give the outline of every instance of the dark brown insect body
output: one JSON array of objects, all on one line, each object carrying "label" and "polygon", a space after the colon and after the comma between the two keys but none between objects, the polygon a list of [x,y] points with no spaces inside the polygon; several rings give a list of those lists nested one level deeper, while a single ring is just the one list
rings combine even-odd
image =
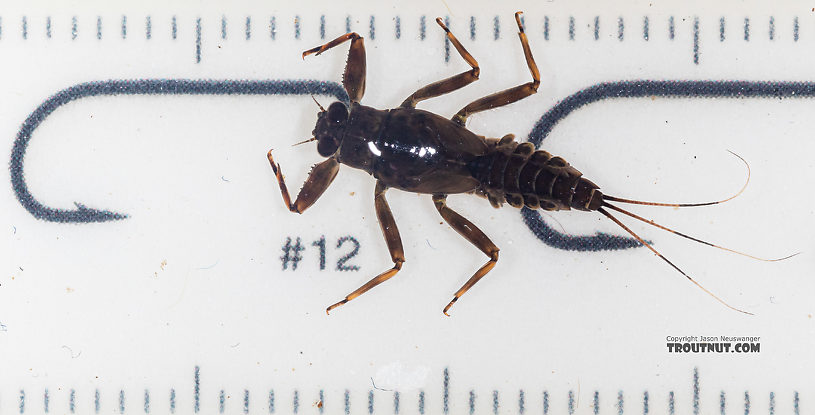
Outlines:
[{"label": "dark brown insect body", "polygon": [[317,141],[318,152],[328,159],[314,167],[296,200],[292,203],[279,165],[274,162],[270,150],[268,158],[277,177],[285,203],[291,211],[301,213],[315,202],[333,181],[341,163],[365,171],[378,179],[374,197],[376,211],[394,266],[375,277],[337,303],[328,308],[327,312],[351,300],[395,275],[405,261],[401,239],[384,193],[389,187],[417,193],[431,194],[436,208],[448,224],[488,256],[489,260],[456,292],[454,298],[444,309],[445,315],[453,303],[496,265],[499,250],[481,230],[446,205],[447,194],[473,193],[487,198],[495,208],[506,203],[515,207],[526,206],[533,209],[599,211],[619,225],[695,284],[722,302],[665,258],[603,208],[609,208],[695,241],[718,247],[666,228],[611,205],[608,201],[666,206],[702,206],[721,202],[679,205],[632,201],[603,195],[595,184],[585,178],[564,160],[534,147],[531,143],[516,143],[512,134],[496,139],[479,136],[465,128],[466,119],[471,114],[512,103],[535,93],[540,83],[538,70],[531,53],[518,12],[515,16],[524,53],[533,81],[481,98],[466,106],[450,119],[415,108],[416,103],[460,88],[478,79],[480,70],[476,61],[450,32],[440,19],[436,20],[459,53],[472,69],[420,89],[405,100],[398,109],[380,110],[359,104],[365,90],[365,53],[362,38],[355,33],[348,33],[326,44],[304,52],[303,56],[319,54],[350,39],[351,45],[343,80],[343,84],[350,98],[350,108],[341,102],[333,102],[327,110],[321,108],[311,141]]}]

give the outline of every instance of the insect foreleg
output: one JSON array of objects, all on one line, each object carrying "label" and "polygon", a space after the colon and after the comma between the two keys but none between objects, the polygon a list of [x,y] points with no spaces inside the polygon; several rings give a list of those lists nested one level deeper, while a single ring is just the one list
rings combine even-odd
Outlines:
[{"label": "insect foreleg", "polygon": [[352,103],[357,103],[362,99],[365,90],[366,68],[366,57],[363,38],[353,31],[341,36],[325,44],[303,52],[303,57],[316,53],[318,55],[327,50],[345,42],[350,39],[351,43],[343,79],[343,85]]},{"label": "insect foreleg", "polygon": [[444,314],[450,316],[447,312],[459,298],[473,286],[493,268],[497,262],[498,258],[499,250],[487,236],[471,222],[451,209],[446,204],[446,195],[434,195],[433,200],[437,209],[445,221],[467,240],[478,248],[490,258],[488,262],[481,267],[455,294],[454,297],[443,310]]},{"label": "insect foreleg", "polygon": [[406,99],[401,105],[401,107],[414,108],[417,103],[423,100],[439,96],[461,88],[473,82],[479,78],[480,70],[478,63],[467,51],[463,46],[444,24],[440,17],[435,20],[446,33],[447,37],[454,46],[464,60],[471,66],[471,70],[431,84],[419,89]]},{"label": "insect foreleg", "polygon": [[276,176],[284,202],[291,212],[301,213],[309,207],[319,198],[332,182],[336,176],[339,168],[339,162],[333,157],[326,160],[314,166],[302,188],[298,194],[294,203],[292,203],[280,166],[274,162],[272,155],[271,149],[266,155]]},{"label": "insect foreleg", "polygon": [[534,81],[487,96],[477,100],[469,104],[458,112],[452,119],[461,125],[465,124],[467,117],[475,113],[509,104],[517,101],[536,93],[540,82],[540,75],[536,64],[533,59],[526,35],[520,19],[521,12],[517,12],[515,16],[519,31],[519,37],[523,48],[526,61]]},{"label": "insect foreleg", "polygon": [[385,196],[385,192],[388,188],[379,180],[376,186],[374,199],[376,212],[387,246],[394,264],[393,268],[382,273],[372,279],[348,295],[341,301],[332,305],[325,310],[327,314],[333,309],[338,307],[350,301],[392,277],[400,270],[402,265],[405,261],[404,253],[402,243],[399,232]]}]

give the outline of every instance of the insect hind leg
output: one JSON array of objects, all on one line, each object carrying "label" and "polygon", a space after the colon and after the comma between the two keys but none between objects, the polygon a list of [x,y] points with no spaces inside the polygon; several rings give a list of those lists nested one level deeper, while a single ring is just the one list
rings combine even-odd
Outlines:
[{"label": "insect hind leg", "polygon": [[469,116],[475,113],[502,106],[515,102],[536,93],[540,83],[540,74],[531,52],[523,26],[520,19],[521,12],[516,12],[515,17],[519,30],[519,37],[523,48],[526,61],[533,79],[531,82],[486,96],[475,101],[462,108],[452,119],[454,121],[463,126]]},{"label": "insect hind leg", "polygon": [[441,18],[437,18],[436,22],[445,32],[447,37],[454,46],[462,58],[470,65],[472,69],[446,79],[432,83],[416,91],[402,102],[401,107],[408,108],[414,108],[418,102],[431,98],[446,94],[461,88],[475,81],[479,78],[480,68],[475,58],[473,58],[460,42],[451,32],[442,21]]},{"label": "insect hind leg", "polygon": [[437,209],[445,221],[467,240],[478,248],[491,259],[481,267],[455,294],[454,297],[443,310],[444,314],[449,316],[448,311],[459,298],[471,288],[493,268],[497,262],[498,258],[499,250],[487,236],[471,222],[456,212],[449,208],[446,204],[446,195],[434,195],[433,200]]}]

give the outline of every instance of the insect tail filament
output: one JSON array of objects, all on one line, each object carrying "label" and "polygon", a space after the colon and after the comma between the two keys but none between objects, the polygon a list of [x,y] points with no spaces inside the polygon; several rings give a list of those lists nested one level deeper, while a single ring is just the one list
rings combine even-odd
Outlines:
[{"label": "insect tail filament", "polygon": [[[722,304],[731,309],[749,315],[754,315],[752,313],[733,307],[704,287],[683,271],[664,256],[643,239],[606,210],[602,207],[597,209],[597,210],[621,227],[655,254],[684,276],[695,285]],[[613,209],[613,208],[607,204],[604,205]]]},{"label": "insect tail filament", "polygon": [[729,150],[726,150],[741,160],[745,165],[747,169],[747,178],[741,189],[735,194],[723,200],[699,203],[685,203],[681,204],[677,203],[664,203],[640,201],[627,199],[604,195],[604,199],[607,200],[624,203],[654,206],[673,207],[695,207],[708,206],[723,203],[731,200],[737,197],[743,193],[750,181],[751,174],[750,167],[746,160],[737,154]]},{"label": "insect tail filament", "polygon": [[[801,253],[799,252],[781,258],[769,259],[757,257],[752,255],[721,246],[693,237],[659,224],[652,220],[646,219],[640,216],[605,202],[602,204],[604,206],[628,216],[658,228],[672,233],[684,238],[709,246],[733,253],[761,261],[772,262],[788,259]],[[607,198],[605,194],[603,198]]]}]

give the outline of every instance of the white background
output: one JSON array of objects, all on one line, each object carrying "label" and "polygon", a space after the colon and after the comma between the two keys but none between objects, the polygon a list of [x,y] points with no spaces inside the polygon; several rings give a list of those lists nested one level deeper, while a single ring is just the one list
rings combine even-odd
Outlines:
[{"label": "white background", "polygon": [[[266,413],[266,395],[274,388],[278,413],[291,413],[293,390],[299,390],[301,413],[317,413],[318,390],[324,390],[326,413],[342,413],[344,390],[350,391],[352,413],[364,413],[371,385],[401,392],[401,413],[417,413],[417,393],[424,390],[427,414],[441,412],[442,369],[450,368],[450,412],[467,412],[469,390],[476,391],[476,413],[492,413],[492,390],[500,391],[502,413],[517,413],[518,390],[525,390],[527,412],[542,413],[542,392],[548,390],[552,414],[565,412],[568,391],[573,391],[579,413],[592,413],[593,392],[600,392],[600,413],[617,412],[617,392],[624,391],[626,412],[641,413],[643,391],[649,391],[651,413],[666,413],[668,392],[674,391],[677,413],[691,413],[693,367],[699,368],[703,413],[718,411],[720,391],[728,395],[728,411],[742,411],[745,390],[756,414],[767,411],[772,390],[778,413],[791,413],[795,390],[809,407],[808,375],[813,372],[813,256],[811,183],[815,102],[811,99],[627,99],[597,103],[576,111],[556,126],[543,146],[566,159],[609,194],[645,200],[696,202],[724,198],[741,188],[747,170],[727,149],[745,157],[753,171],[749,188],[733,201],[712,207],[692,209],[633,207],[636,212],[694,236],[768,258],[803,252],[789,261],[765,263],[715,250],[640,224],[627,222],[666,256],[727,302],[756,314],[748,317],[725,308],[644,249],[593,253],[565,252],[546,246],[533,236],[514,208],[493,209],[480,197],[450,196],[450,206],[472,220],[502,249],[499,265],[444,316],[440,310],[486,258],[441,221],[429,198],[392,190],[387,196],[401,231],[407,262],[397,277],[326,316],[324,309],[391,265],[372,207],[373,180],[364,173],[343,167],[331,189],[302,216],[285,210],[265,153],[273,146],[294,193],[318,157],[313,145],[288,146],[310,136],[317,108],[307,96],[106,96],[79,100],[57,110],[35,131],[25,159],[26,180],[33,195],[50,207],[72,209],[74,202],[130,214],[124,221],[94,224],[58,224],[35,219],[17,201],[9,183],[0,190],[0,413],[19,412],[19,391],[26,390],[26,413],[43,412],[43,392],[49,390],[51,412],[67,412],[68,390],[75,389],[77,412],[91,411],[93,390],[100,390],[102,412],[118,411],[118,393],[125,390],[127,413],[141,413],[144,390],[149,389],[154,413],[166,413],[169,388],[177,389],[177,411],[191,412],[193,367],[201,367],[201,412],[217,412],[219,390],[225,390],[230,414],[243,409],[243,389],[251,391],[250,413]],[[443,61],[443,34],[432,18],[449,15],[452,29],[482,66],[479,82],[419,106],[447,116],[478,97],[529,81],[511,13],[524,9],[529,41],[543,77],[538,94],[517,104],[472,117],[467,128],[493,138],[512,132],[523,140],[539,117],[556,102],[595,83],[634,79],[815,81],[815,20],[809,8],[723,2],[719,8],[690,4],[533,2],[511,6],[449,1],[345,6],[327,2],[216,5],[154,2],[139,4],[10,5],[1,10],[0,159],[7,159],[21,123],[44,99],[69,86],[94,80],[161,78],[220,79],[341,79],[347,46],[301,61],[300,52],[319,44],[319,15],[326,15],[326,39],[345,32],[345,16],[367,38],[370,15],[376,16],[376,38],[366,39],[368,76],[364,105],[393,107],[421,86],[469,68],[452,50],[449,65]],[[669,354],[664,343],[667,335],[761,336],[760,354]],[[624,233],[598,213],[558,212],[544,216],[549,224],[569,234]],[[360,240],[359,272],[335,272],[336,239],[349,234]],[[281,247],[288,236],[302,238],[307,249],[298,270],[281,271]],[[319,271],[312,240],[327,238],[328,270]],[[700,18],[700,64],[692,61],[693,16]],[[391,413],[393,392],[376,390],[377,413]],[[202,62],[195,63],[195,19],[202,18]],[[427,15],[427,39],[418,41],[419,16]],[[469,16],[477,16],[477,40],[469,40]],[[751,18],[751,41],[743,41],[743,18]],[[667,20],[675,15],[676,38],[667,39]],[[617,39],[617,18],[626,21],[625,41]],[[719,17],[726,17],[726,42],[719,41]],[[144,39],[144,18],[150,15],[153,39]],[[401,18],[401,40],[393,39],[394,16]],[[171,16],[177,16],[178,40],[170,40]],[[28,40],[20,36],[21,16],[28,16]],[[293,38],[294,16],[301,17],[301,39]],[[493,17],[501,21],[500,39],[492,40]],[[128,16],[128,38],[119,35],[122,14]],[[642,38],[642,18],[649,16],[650,40]],[[78,17],[78,39],[70,39],[71,17]],[[103,40],[96,40],[96,16],[103,17]],[[276,17],[277,39],[269,38],[268,20]],[[543,16],[550,18],[550,40],[543,40]],[[568,16],[575,17],[575,41],[568,38]],[[800,40],[792,40],[792,21],[799,17]],[[775,17],[775,40],[768,40],[769,16]],[[245,39],[245,17],[252,16],[252,37]],[[594,16],[600,18],[600,40],[593,40]],[[52,18],[52,39],[45,38],[45,17]],[[228,39],[221,39],[221,17],[227,18]]]}]

